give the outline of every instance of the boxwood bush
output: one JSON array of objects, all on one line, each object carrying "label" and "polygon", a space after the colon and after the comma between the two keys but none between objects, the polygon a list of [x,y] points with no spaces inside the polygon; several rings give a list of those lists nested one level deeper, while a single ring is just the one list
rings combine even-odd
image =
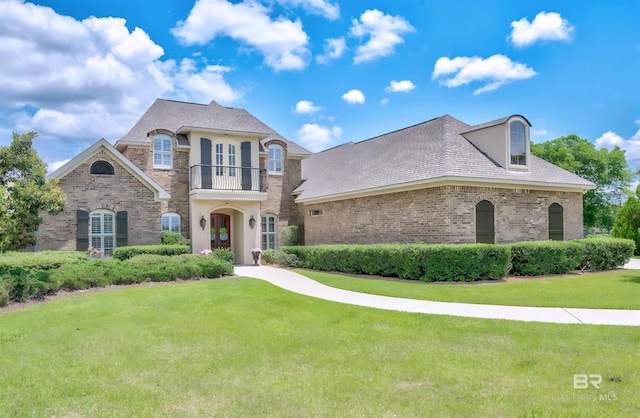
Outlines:
[{"label": "boxwood bush", "polygon": [[150,254],[170,256],[190,253],[190,248],[185,245],[173,244],[175,245],[152,245],[130,246],[118,247],[112,251],[112,257],[121,260],[126,260],[134,256],[144,254]]},{"label": "boxwood bush", "polygon": [[510,258],[510,247],[501,245],[475,244],[378,244],[376,245],[329,245],[282,247],[283,252],[296,255],[302,267],[324,271],[337,271],[354,274],[362,274],[388,276],[395,276],[401,278],[428,281],[470,281],[503,278],[506,274]]},{"label": "boxwood bush", "polygon": [[599,237],[592,237],[584,239],[575,240],[575,242],[581,243],[585,248],[580,267],[585,270],[596,271],[616,269],[621,267],[629,261],[635,250],[635,244],[633,240],[626,239]]},{"label": "boxwood bush", "polygon": [[569,272],[579,267],[582,261],[585,248],[581,243],[573,241],[533,241],[516,243],[511,245],[511,267],[510,274],[517,276],[530,276],[550,274],[561,274]]},{"label": "boxwood bush", "polygon": [[81,259],[85,260],[88,258],[86,252],[76,251],[44,251],[40,252],[11,252],[5,253],[0,256],[0,273],[5,273],[10,270],[19,268],[24,269],[49,270],[58,268],[62,265],[71,261]]}]

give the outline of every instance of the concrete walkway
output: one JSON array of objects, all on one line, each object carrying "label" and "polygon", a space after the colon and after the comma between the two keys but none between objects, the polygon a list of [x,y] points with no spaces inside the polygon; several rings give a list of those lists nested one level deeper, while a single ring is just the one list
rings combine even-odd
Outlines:
[{"label": "concrete walkway", "polygon": [[304,295],[341,303],[390,310],[431,314],[494,319],[500,319],[554,323],[640,326],[640,310],[634,310],[561,308],[529,307],[439,302],[401,298],[367,294],[330,287],[289,270],[265,266],[235,266],[235,273],[239,275],[264,280],[284,289]]}]

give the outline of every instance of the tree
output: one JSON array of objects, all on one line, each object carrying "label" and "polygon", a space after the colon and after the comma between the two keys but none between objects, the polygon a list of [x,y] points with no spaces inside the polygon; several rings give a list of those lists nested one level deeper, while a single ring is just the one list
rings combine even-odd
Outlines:
[{"label": "tree", "polygon": [[611,231],[611,235],[618,238],[624,238],[633,240],[636,244],[635,255],[640,255],[640,198],[639,200],[640,185],[636,191],[636,195],[629,196],[627,200],[617,212],[614,224]]},{"label": "tree", "polygon": [[21,135],[13,132],[12,145],[0,147],[0,253],[5,251],[22,249],[35,242],[35,233],[38,229],[42,220],[40,214],[43,210],[54,216],[62,210],[66,202],[66,197],[56,181],[47,181],[46,176],[46,167],[33,148],[31,143],[37,134],[33,132]]},{"label": "tree", "polygon": [[596,189],[588,191],[583,197],[583,222],[586,227],[604,227],[611,230],[615,216],[616,206],[622,202],[627,195],[627,190],[631,183],[632,174],[629,170],[625,156],[625,151],[616,146],[611,150],[604,149],[596,150],[594,143],[575,135],[569,135],[539,144],[531,144],[531,152],[535,155],[564,169],[574,173],[596,184]]}]

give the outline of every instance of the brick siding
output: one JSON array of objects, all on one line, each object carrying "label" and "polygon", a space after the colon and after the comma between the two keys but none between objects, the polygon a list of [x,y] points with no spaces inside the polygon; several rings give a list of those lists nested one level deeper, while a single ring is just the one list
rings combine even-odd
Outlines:
[{"label": "brick siding", "polygon": [[[494,203],[495,237],[497,243],[548,239],[548,207],[553,203],[559,203],[564,209],[564,240],[582,238],[582,193],[457,186],[445,186],[316,204],[304,205],[305,243],[309,244],[421,242],[432,243],[475,243],[475,207],[478,202],[485,199]],[[319,216],[310,216],[311,210],[322,210],[323,214]]]}]

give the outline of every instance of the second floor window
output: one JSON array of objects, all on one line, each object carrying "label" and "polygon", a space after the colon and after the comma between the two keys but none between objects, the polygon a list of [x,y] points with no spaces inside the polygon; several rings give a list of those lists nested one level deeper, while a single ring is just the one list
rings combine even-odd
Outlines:
[{"label": "second floor window", "polygon": [[268,170],[270,174],[282,174],[283,170],[283,147],[279,145],[269,145],[268,149],[269,155],[268,157],[269,161],[269,170]]},{"label": "second floor window", "polygon": [[510,163],[513,165],[520,165],[524,166],[527,164],[526,159],[526,131],[523,123],[515,121],[510,123]]},{"label": "second floor window", "polygon": [[224,157],[223,152],[224,147],[223,144],[216,144],[215,148],[216,150],[215,154],[216,174],[218,176],[222,176],[223,174]]},{"label": "second floor window", "polygon": [[167,135],[155,135],[154,138],[153,148],[154,168],[172,168],[172,138]]},{"label": "second floor window", "polygon": [[229,176],[233,176],[232,177],[236,175],[235,171],[236,161],[236,149],[235,145],[229,144],[228,146],[228,150],[229,170]]}]

